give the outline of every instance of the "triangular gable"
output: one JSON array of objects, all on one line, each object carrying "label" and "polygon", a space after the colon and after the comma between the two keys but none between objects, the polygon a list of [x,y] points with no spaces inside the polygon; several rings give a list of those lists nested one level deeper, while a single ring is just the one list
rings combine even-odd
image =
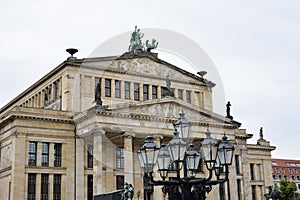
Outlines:
[{"label": "triangular gable", "polygon": [[135,104],[123,104],[122,106],[111,108],[111,111],[116,114],[119,113],[119,114],[138,115],[152,118],[169,119],[178,119],[180,111],[184,111],[186,117],[189,121],[198,123],[200,122],[215,123],[231,125],[230,119],[224,117],[211,111],[200,108],[175,98],[169,97],[164,99],[156,100],[150,100]]},{"label": "triangular gable", "polygon": [[188,82],[193,83],[204,84],[210,87],[214,87],[216,85],[209,81],[189,72],[156,57],[149,53],[144,52],[140,55],[136,55],[132,56],[132,55],[125,54],[115,59],[115,61],[110,64],[106,69],[107,70],[110,68],[115,70],[122,71],[125,73],[129,73],[146,76],[153,77],[160,79],[166,79],[167,77],[174,80]]}]

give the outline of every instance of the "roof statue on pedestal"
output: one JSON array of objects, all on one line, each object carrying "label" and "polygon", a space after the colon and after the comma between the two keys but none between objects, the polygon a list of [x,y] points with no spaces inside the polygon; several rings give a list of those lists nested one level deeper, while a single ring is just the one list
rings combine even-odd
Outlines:
[{"label": "roof statue on pedestal", "polygon": [[230,113],[230,110],[231,104],[229,100],[228,103],[226,105],[226,117],[230,119],[234,119],[233,118]]}]

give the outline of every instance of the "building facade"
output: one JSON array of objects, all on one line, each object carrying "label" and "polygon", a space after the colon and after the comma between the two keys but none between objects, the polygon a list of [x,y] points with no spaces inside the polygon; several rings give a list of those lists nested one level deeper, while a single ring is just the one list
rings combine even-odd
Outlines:
[{"label": "building facade", "polygon": [[300,160],[279,159],[273,158],[272,158],[272,167],[273,173],[272,173],[274,185],[280,186],[279,181],[282,179],[290,180],[295,182],[298,188],[298,192],[300,188]]},{"label": "building facade", "polygon": [[[192,124],[190,137],[197,146],[205,137],[205,133],[208,127],[214,138],[220,140],[225,132],[231,142],[235,147],[233,165],[229,167],[229,190],[226,183],[223,191],[230,191],[231,199],[244,200],[260,200],[267,191],[265,186],[272,184],[271,151],[275,149],[268,141],[261,137],[257,144],[247,144],[247,140],[253,136],[245,130],[240,128],[240,123],[229,118],[213,112],[212,99],[213,83],[197,75],[191,73],[158,58],[157,54],[145,51],[131,51],[119,56],[79,59],[72,58],[63,62],[2,108],[0,114],[0,199],[49,199],[53,200],[64,199],[92,200],[94,195],[106,193],[123,187],[125,181],[134,185],[135,191],[135,199],[143,199],[143,172],[139,166],[136,152],[142,145],[147,135],[152,135],[158,145],[171,140],[173,133],[173,124],[178,118],[180,111],[184,111],[186,117]],[[206,198],[211,200],[219,198],[219,186],[215,186]],[[153,195],[153,199],[163,199],[161,188],[157,187]],[[204,168],[197,176],[205,177],[208,173]],[[172,95],[168,95],[166,91],[171,91]],[[155,174],[156,179],[160,176]]]}]

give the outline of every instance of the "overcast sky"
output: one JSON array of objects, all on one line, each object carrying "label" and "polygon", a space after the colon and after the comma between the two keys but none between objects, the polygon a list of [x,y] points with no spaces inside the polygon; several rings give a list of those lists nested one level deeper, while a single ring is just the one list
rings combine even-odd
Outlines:
[{"label": "overcast sky", "polygon": [[18,1],[5,1],[1,0],[0,5],[0,89],[1,93],[0,100],[1,107],[7,103],[67,58],[66,48],[72,47],[80,49],[76,56],[80,58],[88,57],[95,48],[110,38],[126,31],[132,31],[137,24],[140,28],[155,28],[172,30],[188,37],[202,47],[214,63],[222,79],[226,100],[230,100],[232,105],[231,112],[235,119],[255,137],[249,143],[256,143],[260,126],[264,127],[264,137],[278,148],[272,153],[273,157],[299,159],[300,119],[299,69],[300,57],[300,1],[278,1],[274,0],[266,1],[206,1],[192,0],[188,1],[162,0],[145,1],[141,0],[79,1],[40,1],[36,0]]}]

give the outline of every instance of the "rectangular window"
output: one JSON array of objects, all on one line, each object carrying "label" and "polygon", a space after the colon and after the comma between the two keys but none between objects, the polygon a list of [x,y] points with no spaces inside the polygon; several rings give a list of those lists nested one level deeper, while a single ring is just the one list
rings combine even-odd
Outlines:
[{"label": "rectangular window", "polygon": [[143,85],[143,100],[146,101],[144,100],[149,100],[149,85],[145,85],[147,84]]},{"label": "rectangular window", "polygon": [[116,178],[116,183],[117,189],[116,187],[117,190],[124,189],[124,176],[120,175],[117,175]]},{"label": "rectangular window", "polygon": [[58,143],[55,143],[54,146],[54,167],[61,167],[62,153],[62,144]]},{"label": "rectangular window", "polygon": [[139,100],[139,92],[140,94],[139,89],[139,83],[134,83],[134,100],[140,101]]},{"label": "rectangular window", "polygon": [[158,92],[157,94],[157,88],[159,87],[155,86],[152,86],[152,99],[157,99],[158,98],[157,96]]},{"label": "rectangular window", "polygon": [[39,199],[44,200],[48,200],[49,198],[48,193],[49,195],[48,187],[49,189],[49,174],[41,174],[41,198]]},{"label": "rectangular window", "polygon": [[250,164],[250,172],[251,180],[255,180],[254,168],[254,164]]},{"label": "rectangular window", "polygon": [[239,174],[240,174],[240,170],[239,159],[239,155],[235,155],[235,159],[236,173]]},{"label": "rectangular window", "polygon": [[239,179],[237,179],[237,188],[238,200],[241,200],[241,180]]},{"label": "rectangular window", "polygon": [[93,145],[88,145],[87,148],[88,163],[88,168],[93,168]]},{"label": "rectangular window", "polygon": [[292,174],[292,169],[290,168],[288,168],[289,173]]},{"label": "rectangular window", "polygon": [[105,97],[111,97],[111,79],[105,79]]},{"label": "rectangular window", "polygon": [[252,200],[256,200],[256,186],[254,185],[251,186],[252,190]]},{"label": "rectangular window", "polygon": [[53,200],[61,200],[61,174],[54,174],[53,190]]},{"label": "rectangular window", "polygon": [[125,99],[130,99],[130,82],[125,82]]},{"label": "rectangular window", "polygon": [[186,92],[186,102],[191,103],[191,92],[192,91],[188,90]]},{"label": "rectangular window", "polygon": [[183,100],[183,90],[182,89],[178,89],[178,99]]},{"label": "rectangular window", "polygon": [[37,143],[35,142],[30,141],[28,145],[28,165],[31,166],[36,166],[37,149]]},{"label": "rectangular window", "polygon": [[276,173],[280,173],[278,168],[275,168],[276,172]]},{"label": "rectangular window", "polygon": [[298,174],[298,173],[297,169],[294,169],[294,174]]},{"label": "rectangular window", "polygon": [[116,168],[120,169],[124,169],[124,148],[121,148],[117,147],[116,152],[116,166],[117,164]]},{"label": "rectangular window", "polygon": [[284,168],[281,168],[281,171],[284,175],[285,171]]},{"label": "rectangular window", "polygon": [[28,176],[28,187],[27,196],[27,200],[35,200],[36,198],[35,199],[36,193],[36,174],[33,174],[29,173]]},{"label": "rectangular window", "polygon": [[115,80],[115,98],[121,98],[121,81],[119,80]]},{"label": "rectangular window", "polygon": [[42,146],[42,157],[41,166],[49,166],[49,143],[44,143],[43,141]]},{"label": "rectangular window", "polygon": [[87,179],[88,183],[87,186],[87,190],[88,200],[93,200],[93,175],[88,175]]}]

